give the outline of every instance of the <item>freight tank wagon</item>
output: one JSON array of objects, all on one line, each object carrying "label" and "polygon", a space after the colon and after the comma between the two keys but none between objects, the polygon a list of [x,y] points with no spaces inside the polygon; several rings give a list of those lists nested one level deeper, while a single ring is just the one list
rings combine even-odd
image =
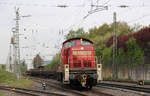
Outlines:
[{"label": "freight tank wagon", "polygon": [[102,80],[101,74],[102,68],[101,64],[95,64],[95,60],[94,51],[93,42],[87,39],[81,38],[74,38],[72,39],[66,40],[63,44],[61,52],[61,63],[62,63],[57,73],[57,79],[63,83],[64,84],[69,84],[75,86],[83,87],[88,88],[90,89]]}]

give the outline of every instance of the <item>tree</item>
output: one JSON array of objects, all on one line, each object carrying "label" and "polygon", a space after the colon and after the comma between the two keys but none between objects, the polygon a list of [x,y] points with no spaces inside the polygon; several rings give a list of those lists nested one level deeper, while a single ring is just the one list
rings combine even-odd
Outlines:
[{"label": "tree", "polygon": [[[127,35],[122,35],[117,37],[117,43],[118,41],[117,46],[118,48],[123,47],[125,50],[126,48],[126,44],[125,46],[126,41],[133,37],[136,39],[136,43],[141,47],[144,49],[149,49],[150,47],[149,43],[150,41],[150,27],[146,27],[142,29],[137,32],[132,33]],[[106,44],[107,47],[111,46],[113,43],[113,38],[112,37],[110,38],[109,39]]]},{"label": "tree", "polygon": [[126,52],[128,60],[129,64],[129,65],[133,66],[143,64],[144,51],[142,49],[136,42],[136,39],[132,37],[133,38],[131,38],[127,41],[126,42],[127,50],[127,54]]},{"label": "tree", "polygon": [[111,34],[111,30],[109,25],[107,24],[103,24],[103,25],[97,28],[98,27],[96,27],[89,29],[88,39],[92,40],[94,42],[94,46],[99,49],[103,49],[104,48],[106,39],[110,36],[108,35],[112,36],[109,34]]},{"label": "tree", "polygon": [[80,28],[76,30],[77,31],[72,30],[71,29],[67,35],[65,35],[65,39],[77,38],[78,37],[86,38],[87,37],[87,33],[85,32],[83,28]]},{"label": "tree", "polygon": [[[110,47],[113,41],[112,34],[113,36],[114,29],[113,31],[114,27],[114,24],[113,23],[111,24],[104,24],[101,26],[97,28],[98,27],[96,27],[89,29],[89,31],[88,38],[94,42],[94,47],[97,49],[102,50],[98,52],[101,52],[97,54],[102,54],[102,51],[105,47],[106,44],[108,48],[108,44],[109,46]],[[132,33],[134,32],[133,28],[132,28],[125,22],[117,22],[117,34],[120,36],[127,34]]]},{"label": "tree", "polygon": [[[118,36],[123,35],[131,34],[131,33],[135,32],[133,27],[132,29],[126,22],[117,22],[117,30]],[[113,28],[113,23],[112,26]]]},{"label": "tree", "polygon": [[102,52],[102,62],[103,66],[111,66],[112,65],[113,55],[113,46],[112,46],[108,48],[106,46]]},{"label": "tree", "polygon": [[37,68],[43,64],[43,60],[40,56],[38,53],[35,58],[34,56],[33,63],[34,68]]},{"label": "tree", "polygon": [[126,60],[127,56],[127,55],[123,48],[119,48],[117,54],[118,52],[117,57],[117,65],[120,66],[125,66],[127,63],[127,58]]},{"label": "tree", "polygon": [[21,71],[21,73],[23,73],[27,71],[27,66],[24,60],[23,60],[20,65]]},{"label": "tree", "polygon": [[46,69],[55,69],[62,63],[60,62],[61,56],[60,58],[61,54],[59,53],[58,53],[52,58],[51,63],[46,65]]},{"label": "tree", "polygon": [[5,70],[6,70],[6,64],[1,64],[0,67],[0,69]]},{"label": "tree", "polygon": [[[117,66],[128,66],[132,67],[134,66],[143,64],[144,52],[144,50],[136,43],[136,39],[132,37],[133,38],[129,38],[131,39],[127,40],[125,44],[126,48],[127,49],[125,49],[121,47],[118,49],[117,54]],[[113,58],[112,59],[113,53],[113,48],[112,44],[111,46],[107,48],[106,46],[102,52],[102,59],[104,66],[112,66],[112,62]]]}]

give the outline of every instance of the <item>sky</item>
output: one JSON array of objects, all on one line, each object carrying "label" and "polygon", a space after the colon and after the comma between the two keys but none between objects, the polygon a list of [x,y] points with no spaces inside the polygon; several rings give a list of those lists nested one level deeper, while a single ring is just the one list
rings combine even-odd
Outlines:
[{"label": "sky", "polygon": [[[25,59],[28,63],[31,63],[31,59],[33,59],[35,55],[39,53],[42,57],[43,59],[48,60],[52,59],[53,56],[60,50],[62,42],[64,41],[64,35],[66,35],[67,34],[69,30],[74,29],[80,28],[82,27],[87,31],[95,26],[99,26],[105,23],[109,24],[113,22],[113,13],[116,12],[117,14],[117,21],[124,21],[128,23],[130,24],[128,25],[134,26],[134,24],[140,24],[144,26],[146,26],[150,24],[149,22],[150,18],[150,0],[98,0],[98,4],[97,0],[0,0],[0,13],[1,11],[0,18],[0,42],[1,46],[0,53],[0,64],[4,64],[6,63],[8,59],[8,55],[10,51],[10,39],[12,36],[12,28],[15,27],[15,7],[20,9],[19,10],[19,11],[21,19],[19,20],[20,38],[20,49],[21,59]],[[89,15],[87,18],[83,19],[86,15],[87,17],[88,12],[95,9],[90,6],[93,2],[94,5],[97,5],[102,6],[100,5],[108,6],[108,10],[99,11]],[[57,7],[59,5],[66,5],[69,6],[65,8]],[[125,8],[117,7],[121,5],[126,5],[129,7]],[[32,15],[29,17],[23,17],[21,16]]]}]

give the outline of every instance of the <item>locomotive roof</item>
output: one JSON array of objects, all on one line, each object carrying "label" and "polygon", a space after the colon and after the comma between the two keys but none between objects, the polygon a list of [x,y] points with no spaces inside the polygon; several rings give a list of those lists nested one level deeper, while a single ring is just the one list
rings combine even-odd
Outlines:
[{"label": "locomotive roof", "polygon": [[84,38],[72,38],[70,39],[69,39],[63,42],[63,44],[70,41],[75,40],[81,39],[87,41],[88,41],[93,44],[93,42],[88,39]]}]

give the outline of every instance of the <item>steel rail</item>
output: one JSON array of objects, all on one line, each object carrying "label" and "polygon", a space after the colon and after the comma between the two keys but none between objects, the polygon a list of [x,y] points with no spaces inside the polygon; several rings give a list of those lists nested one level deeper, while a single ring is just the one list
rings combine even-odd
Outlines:
[{"label": "steel rail", "polygon": [[112,96],[112,95],[104,93],[97,91],[91,90],[85,91],[71,90],[65,87],[60,87],[63,86],[61,83],[56,81],[57,80],[49,79],[42,79],[44,78],[40,79],[42,78],[36,78],[32,77],[30,78],[36,82],[41,83],[40,81],[44,80],[47,84],[47,85],[57,89],[62,90],[67,92],[72,93],[78,96],[88,96],[88,93],[92,94],[91,93],[94,95],[95,93],[95,95],[106,96]]},{"label": "steel rail", "polygon": [[26,94],[34,96],[40,96],[42,95],[38,93],[40,93],[48,95],[57,96],[66,96],[64,95],[58,94],[56,93],[48,92],[40,90],[29,89],[25,88],[13,87],[4,86],[0,86],[0,89],[5,90],[11,91],[9,90],[19,93]]},{"label": "steel rail", "polygon": [[[143,92],[150,93],[150,88],[148,87],[137,86],[125,85],[119,84],[105,83],[101,83],[97,86],[99,87],[102,86],[106,86],[113,87],[121,88],[130,90]],[[99,85],[100,85],[100,86],[99,86]]]},{"label": "steel rail", "polygon": [[[51,82],[50,80],[44,79],[46,83],[47,83],[47,85],[57,89],[69,92],[77,95],[78,96],[86,96],[88,95],[75,90],[70,90],[60,86],[60,84],[61,83]],[[38,80],[41,80],[42,82],[43,79],[37,78],[33,79],[33,77],[32,80],[34,80],[35,82],[42,83]],[[59,86],[57,86],[58,84]]]},{"label": "steel rail", "polygon": [[111,81],[116,82],[127,83],[138,84],[142,81],[143,83],[143,85],[150,85],[150,82],[148,81],[140,80],[133,80],[135,81],[131,80],[121,80],[109,79],[104,79],[104,81]]}]

